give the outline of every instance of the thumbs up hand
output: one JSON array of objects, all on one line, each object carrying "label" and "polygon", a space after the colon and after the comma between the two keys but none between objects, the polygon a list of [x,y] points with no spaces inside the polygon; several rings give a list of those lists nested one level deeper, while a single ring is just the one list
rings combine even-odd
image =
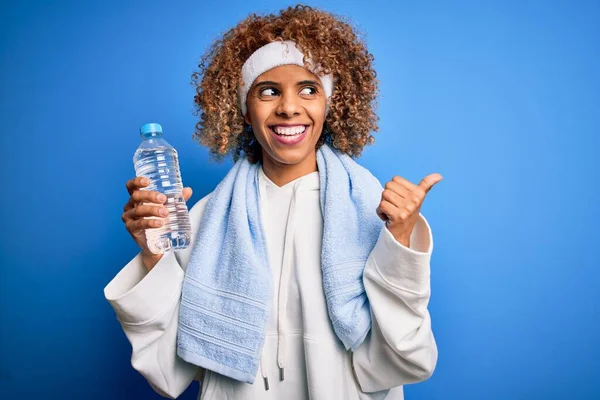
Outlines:
[{"label": "thumbs up hand", "polygon": [[436,173],[426,176],[417,186],[405,179],[395,175],[393,179],[385,184],[385,188],[382,193],[382,198],[380,203],[376,210],[379,217],[386,222],[386,227],[392,234],[397,241],[407,247],[410,247],[410,236],[417,221],[422,204],[426,196],[434,185],[440,182],[443,178],[440,174]]}]

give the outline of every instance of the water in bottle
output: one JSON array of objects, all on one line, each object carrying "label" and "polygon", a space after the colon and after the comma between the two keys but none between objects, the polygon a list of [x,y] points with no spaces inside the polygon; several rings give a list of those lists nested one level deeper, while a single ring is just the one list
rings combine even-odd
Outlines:
[{"label": "water in bottle", "polygon": [[182,194],[183,186],[180,173],[177,151],[164,139],[161,125],[156,123],[150,123],[142,126],[140,130],[142,142],[136,151],[133,160],[137,177],[142,176],[148,179],[150,184],[140,190],[156,191],[164,194],[167,198],[165,206],[170,214],[165,218],[155,217],[146,217],[163,220],[163,225],[157,228],[146,229],[147,244],[150,251],[155,254],[162,254],[172,249],[176,250],[189,247],[191,239],[191,226],[187,206]]}]

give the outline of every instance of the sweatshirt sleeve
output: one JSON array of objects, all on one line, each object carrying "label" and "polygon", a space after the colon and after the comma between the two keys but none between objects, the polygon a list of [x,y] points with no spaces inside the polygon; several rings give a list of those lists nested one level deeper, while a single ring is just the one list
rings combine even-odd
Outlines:
[{"label": "sweatshirt sleeve", "polygon": [[196,365],[189,364],[178,357],[176,353],[176,339],[180,299],[184,273],[175,252],[169,250],[148,273],[142,263],[141,252],[122,269],[104,289],[105,297],[113,308],[125,334],[132,347],[132,367],[142,374],[156,392],[164,397],[176,398],[189,386],[200,369]]},{"label": "sweatshirt sleeve", "polygon": [[367,262],[363,277],[366,292],[370,303],[373,328],[363,343],[353,354],[352,364],[356,378],[363,392],[374,392],[393,388],[401,385],[423,381],[431,377],[437,362],[437,348],[431,327],[430,315],[427,309],[430,297],[430,260],[433,247],[433,240],[430,227],[421,213],[411,235],[410,249],[397,241],[386,227],[383,228],[376,244]]}]

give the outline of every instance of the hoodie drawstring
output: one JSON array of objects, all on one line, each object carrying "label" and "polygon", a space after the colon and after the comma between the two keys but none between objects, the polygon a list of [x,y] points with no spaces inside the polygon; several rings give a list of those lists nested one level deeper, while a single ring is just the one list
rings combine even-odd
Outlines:
[{"label": "hoodie drawstring", "polygon": [[295,230],[296,210],[296,198],[298,189],[302,181],[302,179],[294,184],[292,197],[291,199],[285,235],[283,259],[279,284],[278,301],[278,338],[277,361],[280,371],[280,380],[283,381],[285,376],[286,340],[287,333],[286,330],[286,316],[288,292],[289,279],[293,263],[292,257],[293,239],[293,235]]},{"label": "hoodie drawstring", "polygon": [[265,365],[264,364],[264,358],[261,354],[260,362],[260,366],[261,374],[263,378],[265,389],[267,392],[269,389],[269,385],[268,378]]},{"label": "hoodie drawstring", "polygon": [[[278,328],[277,362],[280,370],[280,379],[282,382],[285,378],[286,340],[287,335],[286,328],[286,315],[288,290],[290,275],[293,264],[292,254],[293,242],[293,236],[295,229],[296,221],[296,198],[298,190],[303,180],[301,179],[294,184],[292,197],[290,203],[285,234],[282,267],[279,281],[278,296],[277,324]],[[269,382],[264,358],[261,354],[260,361],[260,368],[266,392],[269,390]],[[264,189],[261,185],[259,192],[259,196],[266,196]]]},{"label": "hoodie drawstring", "polygon": [[[261,353],[261,356],[259,362],[259,366],[263,380],[265,389],[265,391],[269,391],[269,384],[266,366],[265,365],[264,354]],[[259,199],[263,199],[263,200],[267,198],[267,195],[265,191],[264,185],[260,184],[258,190]],[[261,215],[265,215],[262,209],[261,210]],[[262,200],[261,203],[262,205]]]}]

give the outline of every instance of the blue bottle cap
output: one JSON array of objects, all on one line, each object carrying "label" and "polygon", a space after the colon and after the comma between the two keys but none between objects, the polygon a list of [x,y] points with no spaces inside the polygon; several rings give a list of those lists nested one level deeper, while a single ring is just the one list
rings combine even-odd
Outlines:
[{"label": "blue bottle cap", "polygon": [[161,135],[163,131],[161,125],[157,123],[149,123],[142,125],[140,129],[140,135],[145,136],[151,133],[161,133]]}]

